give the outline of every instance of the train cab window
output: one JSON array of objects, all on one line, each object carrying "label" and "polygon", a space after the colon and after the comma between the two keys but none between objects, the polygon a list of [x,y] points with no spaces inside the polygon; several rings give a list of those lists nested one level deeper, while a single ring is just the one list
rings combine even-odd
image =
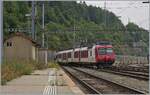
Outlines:
[{"label": "train cab window", "polygon": [[107,48],[106,52],[109,54],[113,52],[112,48]]},{"label": "train cab window", "polygon": [[102,54],[106,54],[106,49],[104,48],[100,48],[98,51],[100,55]]},{"label": "train cab window", "polygon": [[111,54],[113,52],[112,48],[100,48],[99,51],[100,56],[101,55],[106,54]]}]

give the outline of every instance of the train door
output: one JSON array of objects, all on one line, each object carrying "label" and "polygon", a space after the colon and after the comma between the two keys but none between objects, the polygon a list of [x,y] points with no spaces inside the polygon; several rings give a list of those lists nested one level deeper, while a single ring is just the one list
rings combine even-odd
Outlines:
[{"label": "train door", "polygon": [[73,51],[71,53],[71,62],[74,62],[74,48]]},{"label": "train door", "polygon": [[79,50],[78,52],[79,56],[78,54],[79,60],[78,61],[80,64],[81,60],[81,51]]},{"label": "train door", "polygon": [[88,52],[88,56],[89,54],[88,58],[88,62],[90,62],[91,64],[92,60],[92,49],[89,49]]}]

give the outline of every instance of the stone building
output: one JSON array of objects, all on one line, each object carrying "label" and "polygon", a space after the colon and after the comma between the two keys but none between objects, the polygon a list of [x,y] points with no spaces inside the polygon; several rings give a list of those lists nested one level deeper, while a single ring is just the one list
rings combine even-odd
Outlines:
[{"label": "stone building", "polygon": [[20,33],[19,32],[11,34],[8,38],[4,40],[4,59],[7,60],[31,60],[38,61],[38,45],[34,40],[27,36],[23,33]]}]

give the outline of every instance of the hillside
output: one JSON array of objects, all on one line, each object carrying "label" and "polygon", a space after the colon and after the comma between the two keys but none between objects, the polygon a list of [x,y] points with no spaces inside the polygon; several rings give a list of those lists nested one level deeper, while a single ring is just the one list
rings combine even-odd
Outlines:
[{"label": "hillside", "polygon": [[[91,6],[87,6],[84,2],[80,3],[73,2],[53,1],[48,1],[46,2],[45,3],[45,27],[48,43],[48,47],[51,49],[58,50],[62,49],[71,48],[75,45],[72,43],[74,42],[76,46],[80,44],[85,45],[96,42],[98,40],[106,39],[111,41],[114,46],[115,51],[119,54],[126,53],[126,54],[139,55],[142,49],[142,55],[146,55],[148,51],[148,32],[134,24],[135,23],[130,23],[126,26],[123,25],[123,24],[114,13],[111,12],[103,9]],[[27,28],[32,25],[28,23],[32,23],[30,19],[24,15],[31,12],[31,2],[12,2],[8,1],[10,2],[4,2],[4,37],[5,37],[9,34],[8,32],[8,28],[23,28],[27,29]],[[37,6],[36,15],[36,27],[37,39],[41,44],[41,36],[40,36],[42,31],[41,26],[42,21],[41,2],[36,2],[36,8]],[[137,42],[141,42],[144,44],[138,52],[134,44],[139,43]],[[73,29],[77,30],[75,31],[75,33]],[[75,42],[74,40],[75,37]]]}]

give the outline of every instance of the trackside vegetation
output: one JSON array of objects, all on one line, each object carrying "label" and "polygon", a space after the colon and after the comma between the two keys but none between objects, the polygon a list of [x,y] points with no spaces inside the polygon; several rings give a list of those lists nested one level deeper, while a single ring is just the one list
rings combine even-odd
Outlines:
[{"label": "trackside vegetation", "polygon": [[59,67],[58,63],[57,63],[53,61],[51,61],[50,63],[49,61],[48,68],[54,68],[59,69]]},{"label": "trackside vegetation", "polygon": [[1,84],[4,85],[9,81],[16,78],[21,76],[24,75],[29,75],[35,70],[39,70],[49,68],[58,68],[58,65],[54,63],[50,62],[49,61],[48,65],[46,65],[42,63],[38,63],[34,61],[15,61],[7,62],[9,61],[4,61],[2,65],[1,66]]}]

